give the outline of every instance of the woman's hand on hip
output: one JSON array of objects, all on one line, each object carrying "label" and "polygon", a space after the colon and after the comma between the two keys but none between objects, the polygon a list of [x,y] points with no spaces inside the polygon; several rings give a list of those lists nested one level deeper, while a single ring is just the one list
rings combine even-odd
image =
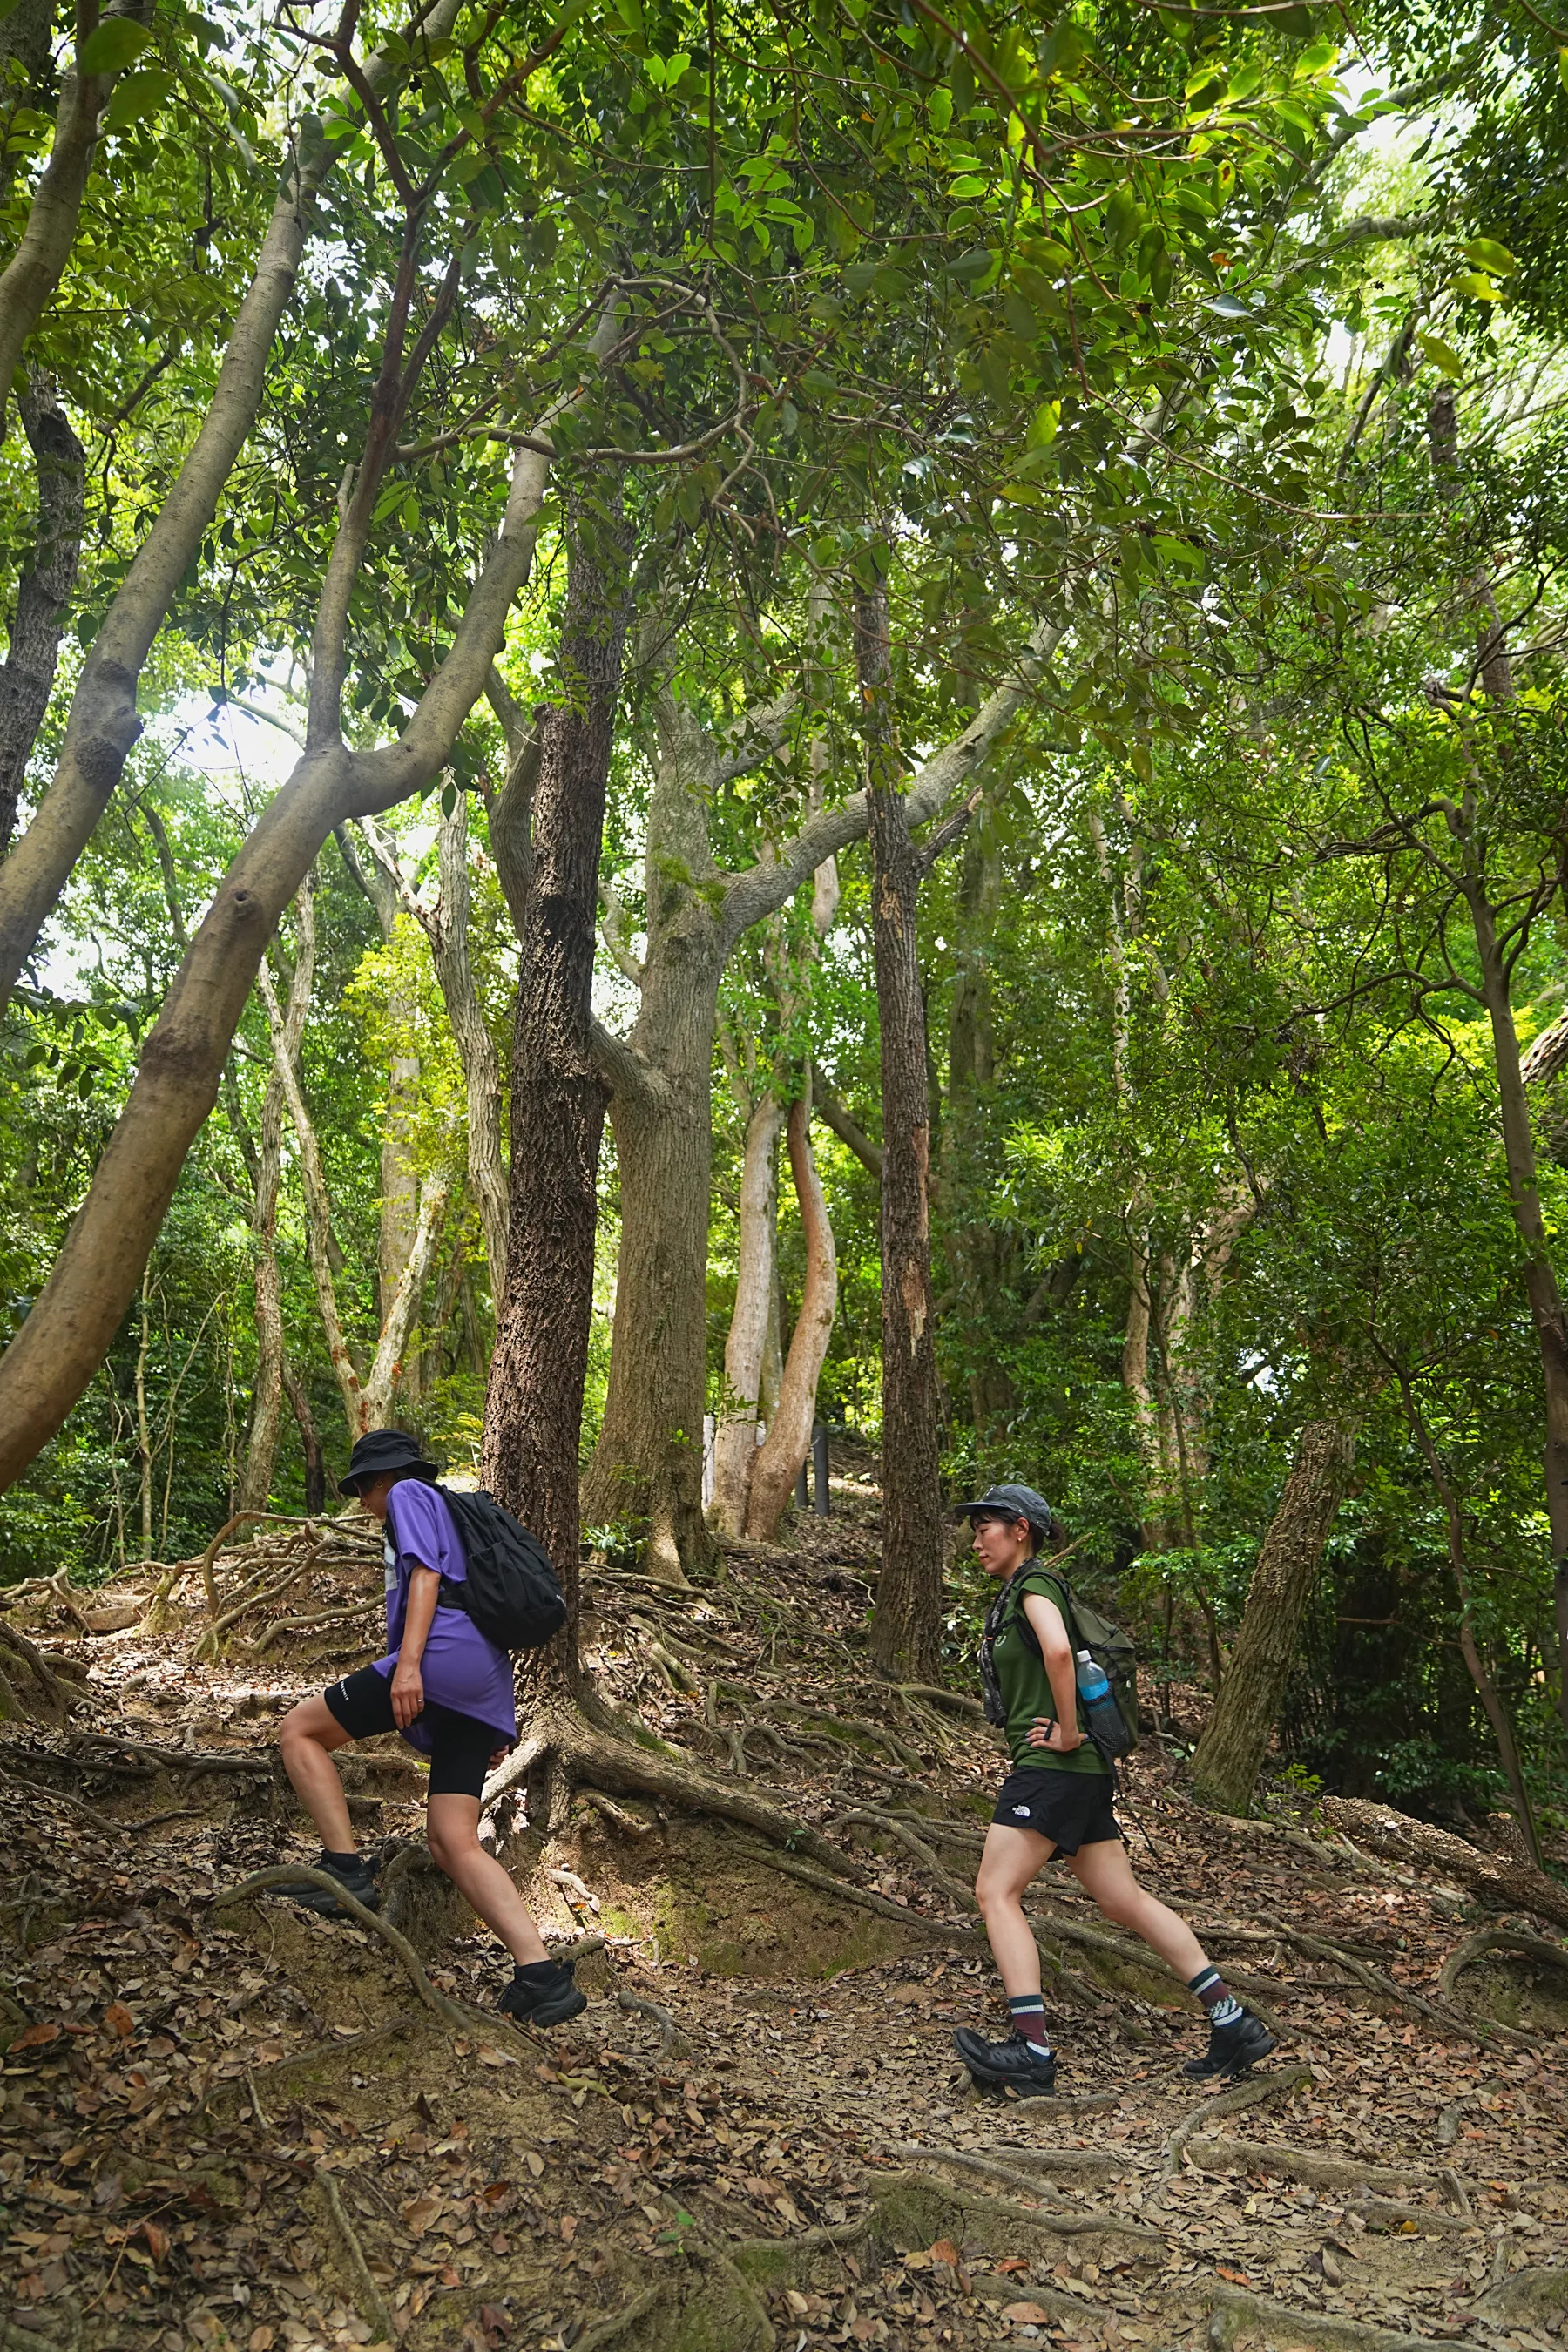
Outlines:
[{"label": "woman's hand on hip", "polygon": [[418,1664],[399,1662],[393,1675],[390,1694],[395,1726],[402,1731],[424,1711],[425,1696],[421,1672]]},{"label": "woman's hand on hip", "polygon": [[1066,1731],[1059,1720],[1043,1716],[1036,1717],[1026,1736],[1026,1744],[1032,1747],[1047,1748],[1056,1753],[1071,1754],[1083,1744],[1084,1735],[1075,1730]]}]

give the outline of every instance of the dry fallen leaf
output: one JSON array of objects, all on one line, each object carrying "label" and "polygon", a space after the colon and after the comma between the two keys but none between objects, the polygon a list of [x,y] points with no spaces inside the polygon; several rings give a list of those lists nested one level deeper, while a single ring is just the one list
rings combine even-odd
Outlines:
[{"label": "dry fallen leaf", "polygon": [[105,2021],[121,2040],[128,2037],[134,2032],[134,2020],[131,2011],[122,2004],[117,2001],[109,2004],[105,2011]]},{"label": "dry fallen leaf", "polygon": [[416,2238],[424,2234],[440,2210],[441,2200],[437,2197],[426,2196],[414,2200],[402,2209],[402,2219],[406,2229]]},{"label": "dry fallen leaf", "polygon": [[1037,2325],[1046,2322],[1048,2315],[1039,2305],[1031,2301],[1019,2301],[1005,2306],[1001,2315],[1003,2319],[1011,2323]]},{"label": "dry fallen leaf", "polygon": [[43,2021],[28,2027],[9,2044],[10,2051],[15,2051],[41,2046],[59,2038],[61,2028],[52,2021]]},{"label": "dry fallen leaf", "polygon": [[950,2241],[944,2238],[934,2242],[928,2251],[932,2262],[942,2263],[956,2270],[959,2264],[959,2251]]}]

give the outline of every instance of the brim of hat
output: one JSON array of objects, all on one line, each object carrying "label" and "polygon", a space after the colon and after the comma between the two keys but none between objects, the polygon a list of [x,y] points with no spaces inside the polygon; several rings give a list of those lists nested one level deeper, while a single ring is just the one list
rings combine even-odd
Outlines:
[{"label": "brim of hat", "polygon": [[372,1483],[394,1471],[403,1475],[417,1476],[429,1482],[438,1481],[440,1473],[435,1465],[420,1459],[413,1462],[396,1464],[365,1470],[356,1474],[349,1473],[337,1482],[337,1492],[341,1497],[357,1498],[363,1485]]}]

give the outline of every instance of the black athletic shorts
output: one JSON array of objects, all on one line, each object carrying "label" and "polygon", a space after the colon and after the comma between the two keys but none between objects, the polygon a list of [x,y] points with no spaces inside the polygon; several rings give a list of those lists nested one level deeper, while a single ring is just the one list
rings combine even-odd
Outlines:
[{"label": "black athletic shorts", "polygon": [[[494,1727],[428,1701],[417,1719],[432,1738],[428,1795],[457,1793],[480,1798],[492,1753],[506,1742]],[[322,1696],[332,1716],[353,1739],[367,1738],[396,1728],[391,1696],[391,1678],[367,1665],[328,1688]]]},{"label": "black athletic shorts", "polygon": [[994,1823],[1032,1832],[1053,1841],[1061,1855],[1071,1856],[1083,1845],[1121,1840],[1121,1833],[1114,1817],[1112,1783],[1110,1775],[1024,1768],[1013,1771],[1001,1786],[992,1818]]}]

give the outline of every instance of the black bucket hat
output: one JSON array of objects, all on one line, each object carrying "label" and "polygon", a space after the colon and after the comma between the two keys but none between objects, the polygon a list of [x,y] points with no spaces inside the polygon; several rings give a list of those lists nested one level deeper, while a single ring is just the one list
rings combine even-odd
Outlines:
[{"label": "black bucket hat", "polygon": [[983,1496],[958,1506],[961,1512],[971,1518],[983,1511],[1011,1518],[1022,1518],[1041,1536],[1048,1538],[1060,1532],[1059,1523],[1046,1499],[1031,1486],[1017,1483],[1005,1483],[992,1486]]},{"label": "black bucket hat", "polygon": [[370,1431],[354,1443],[348,1470],[337,1485],[340,1496],[357,1496],[363,1486],[395,1470],[433,1483],[439,1475],[435,1465],[422,1456],[417,1443],[404,1431],[390,1428]]}]

